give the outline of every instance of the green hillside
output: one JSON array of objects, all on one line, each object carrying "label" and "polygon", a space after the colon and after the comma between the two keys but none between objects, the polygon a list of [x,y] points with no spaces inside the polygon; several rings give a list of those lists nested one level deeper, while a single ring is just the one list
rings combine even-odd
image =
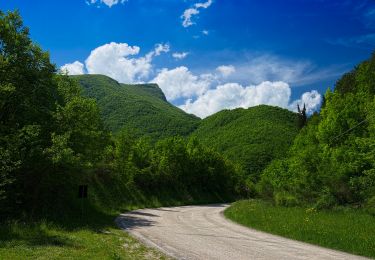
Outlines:
[{"label": "green hillside", "polygon": [[259,106],[247,109],[224,110],[202,120],[179,109],[167,102],[163,92],[156,84],[141,84],[135,85],[121,84],[107,76],[99,75],[81,75],[75,77],[83,88],[85,96],[94,98],[97,102],[105,123],[114,134],[124,128],[139,136],[146,135],[151,136],[154,140],[175,135],[187,136],[192,133],[205,145],[213,148],[224,154],[230,159],[241,164],[248,173],[256,175],[274,158],[282,158],[298,132],[298,115],[282,108],[266,106]]},{"label": "green hillside", "polygon": [[298,124],[298,115],[285,109],[263,105],[246,109],[240,108],[232,110],[225,110],[217,113],[203,120],[198,128],[194,133],[202,144],[212,147],[221,152],[230,159],[242,165],[248,174],[257,176],[272,159],[284,156],[295,137],[299,131]]},{"label": "green hillside", "polygon": [[110,130],[116,133],[125,128],[130,130],[138,136],[145,135],[151,136],[154,139],[176,135],[187,136],[196,129],[199,123],[200,119],[193,115],[187,114],[183,111],[167,102],[163,93],[159,87],[155,84],[141,84],[135,85],[121,84],[114,80],[106,76],[100,75],[81,75],[77,76],[73,76],[80,84],[84,90],[83,94],[88,97],[93,98],[96,100],[100,109],[104,122]]}]

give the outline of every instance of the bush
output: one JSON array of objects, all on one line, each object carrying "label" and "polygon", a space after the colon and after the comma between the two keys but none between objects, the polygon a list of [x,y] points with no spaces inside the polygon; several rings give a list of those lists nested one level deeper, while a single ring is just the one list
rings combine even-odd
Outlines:
[{"label": "bush", "polygon": [[276,205],[281,206],[291,207],[296,206],[299,204],[298,199],[293,195],[287,192],[279,192],[275,194],[274,199],[276,203]]},{"label": "bush", "polygon": [[370,214],[374,216],[375,216],[375,196],[374,196],[368,200],[365,207],[366,211]]},{"label": "bush", "polygon": [[315,208],[318,209],[330,209],[334,207],[337,203],[337,201],[335,197],[327,190],[324,190],[320,196],[319,197],[315,205]]}]

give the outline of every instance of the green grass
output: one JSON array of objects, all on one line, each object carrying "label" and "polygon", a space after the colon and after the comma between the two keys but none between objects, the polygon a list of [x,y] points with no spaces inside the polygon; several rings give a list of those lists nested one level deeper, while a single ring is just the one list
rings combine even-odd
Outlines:
[{"label": "green grass", "polygon": [[0,259],[104,259],[165,259],[165,256],[153,249],[146,247],[123,231],[116,228],[113,222],[113,216],[94,218],[90,216],[88,223],[81,223],[74,221],[74,225],[66,223],[62,224],[46,221],[40,221],[32,223],[14,222],[9,222],[1,225],[0,230]]},{"label": "green grass", "polygon": [[278,235],[318,245],[359,255],[375,258],[375,217],[358,210],[346,208],[327,211],[317,211],[312,208],[303,208],[293,207],[289,208],[276,206],[266,202],[254,200],[237,201],[223,213],[228,218],[243,225],[259,230]]}]

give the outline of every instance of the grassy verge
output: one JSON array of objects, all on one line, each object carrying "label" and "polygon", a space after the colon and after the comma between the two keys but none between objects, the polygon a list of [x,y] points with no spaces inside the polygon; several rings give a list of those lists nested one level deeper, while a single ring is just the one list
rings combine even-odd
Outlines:
[{"label": "grassy verge", "polygon": [[303,208],[293,207],[289,208],[276,206],[266,202],[254,200],[237,201],[224,212],[225,216],[230,219],[243,225],[259,230],[278,235],[318,245],[359,255],[375,258],[375,217],[358,210],[350,209],[339,209],[328,211],[317,211],[311,208]]},{"label": "grassy verge", "polygon": [[9,223],[0,227],[0,259],[165,259],[165,256],[155,250],[146,247],[134,239],[124,232],[110,225],[111,221],[96,230],[89,226],[84,226],[75,229],[71,229],[49,222],[41,221],[33,224],[27,223]]}]

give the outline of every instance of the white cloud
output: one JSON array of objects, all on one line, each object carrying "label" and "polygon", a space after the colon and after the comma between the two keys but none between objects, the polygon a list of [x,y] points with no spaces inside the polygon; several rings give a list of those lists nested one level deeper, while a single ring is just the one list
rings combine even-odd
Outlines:
[{"label": "white cloud", "polygon": [[237,83],[227,83],[208,90],[199,96],[194,100],[189,98],[184,104],[179,107],[185,111],[196,115],[202,118],[206,117],[224,109],[232,109],[240,107],[247,108],[262,104],[276,106],[288,109],[293,111],[297,111],[297,103],[303,108],[303,104],[306,104],[307,113],[310,114],[319,109],[322,98],[320,94],[315,90],[303,94],[300,99],[290,102],[291,90],[289,84],[280,81],[274,82],[266,81],[257,85],[243,86]]},{"label": "white cloud", "polygon": [[180,53],[176,52],[177,53],[173,53],[172,56],[174,58],[177,60],[179,60],[183,59],[187,57],[189,53],[188,52],[184,52]]},{"label": "white cloud", "polygon": [[289,109],[296,112],[297,110],[297,105],[298,105],[302,108],[305,104],[306,106],[306,110],[307,114],[310,114],[318,110],[320,106],[322,101],[322,97],[320,93],[319,93],[315,90],[310,91],[312,92],[306,92],[302,95],[300,99],[296,100],[290,104]]},{"label": "white cloud", "polygon": [[75,61],[75,62],[67,64],[64,65],[60,67],[60,70],[64,73],[66,73],[70,75],[77,75],[84,74],[84,64],[78,61]]},{"label": "white cloud", "polygon": [[151,70],[151,59],[152,55],[138,58],[130,58],[130,56],[138,55],[141,49],[137,46],[130,46],[125,43],[115,43],[113,42],[99,47],[93,50],[86,61],[86,67],[89,74],[103,74],[111,77],[121,82],[137,82],[148,76]]},{"label": "white cloud", "polygon": [[204,30],[203,29],[202,34],[207,35],[209,34],[209,31],[208,30]]},{"label": "white cloud", "polygon": [[109,7],[113,7],[111,6],[116,5],[120,3],[122,4],[128,1],[129,0],[89,0],[85,2],[89,5],[98,4],[104,4],[108,6]]},{"label": "white cloud", "polygon": [[194,6],[194,7],[186,9],[181,17],[183,21],[182,23],[183,27],[188,27],[194,25],[192,24],[196,24],[192,21],[192,17],[199,14],[200,13],[199,9],[206,9],[211,6],[211,4],[214,2],[211,0],[206,1],[208,2],[200,3],[196,3]]},{"label": "white cloud", "polygon": [[262,104],[272,105],[282,107],[288,107],[289,100],[291,95],[291,90],[288,84],[284,82],[271,82],[267,81],[257,85],[245,87],[237,83],[228,83],[223,85],[219,85],[217,88],[209,90],[199,97],[194,102],[190,99],[186,101],[186,103],[179,107],[189,113],[192,113],[203,118],[224,109],[232,109],[240,107],[246,108]]},{"label": "white cloud", "polygon": [[171,70],[166,69],[162,69],[160,72],[151,82],[157,83],[163,91],[166,96],[167,100],[175,100],[179,98],[188,98],[201,95],[210,87],[212,80],[211,74],[206,74],[198,76],[192,74],[187,67],[182,66]]},{"label": "white cloud", "polygon": [[123,83],[130,83],[141,82],[148,78],[152,70],[152,64],[151,64],[153,57],[158,56],[162,53],[169,51],[169,44],[157,44],[154,50],[150,52],[143,57],[138,57],[132,58],[131,56],[139,55],[140,49],[138,46],[130,46],[126,43],[115,43],[113,42],[99,47],[93,50],[86,61],[86,67],[89,74],[103,74],[113,78]]},{"label": "white cloud", "polygon": [[337,77],[347,70],[341,66],[333,66],[322,69],[318,69],[315,65],[308,61],[294,60],[290,60],[271,55],[252,56],[248,57],[245,53],[244,56],[247,60],[247,62],[243,62],[236,64],[236,72],[231,75],[230,79],[234,81],[243,83],[258,84],[264,81],[282,81],[294,85],[301,86],[327,79]]},{"label": "white cloud", "polygon": [[234,73],[236,71],[234,66],[232,65],[223,65],[216,68],[216,69],[223,77],[227,77]]},{"label": "white cloud", "polygon": [[196,9],[197,8],[198,10],[198,8],[202,8],[206,9],[211,6],[211,5],[213,1],[211,0],[206,1],[208,2],[201,3],[197,3],[194,5]]},{"label": "white cloud", "polygon": [[166,53],[170,51],[170,47],[169,44],[157,44],[153,53],[154,53],[155,56],[158,56],[162,54],[160,53]]}]

